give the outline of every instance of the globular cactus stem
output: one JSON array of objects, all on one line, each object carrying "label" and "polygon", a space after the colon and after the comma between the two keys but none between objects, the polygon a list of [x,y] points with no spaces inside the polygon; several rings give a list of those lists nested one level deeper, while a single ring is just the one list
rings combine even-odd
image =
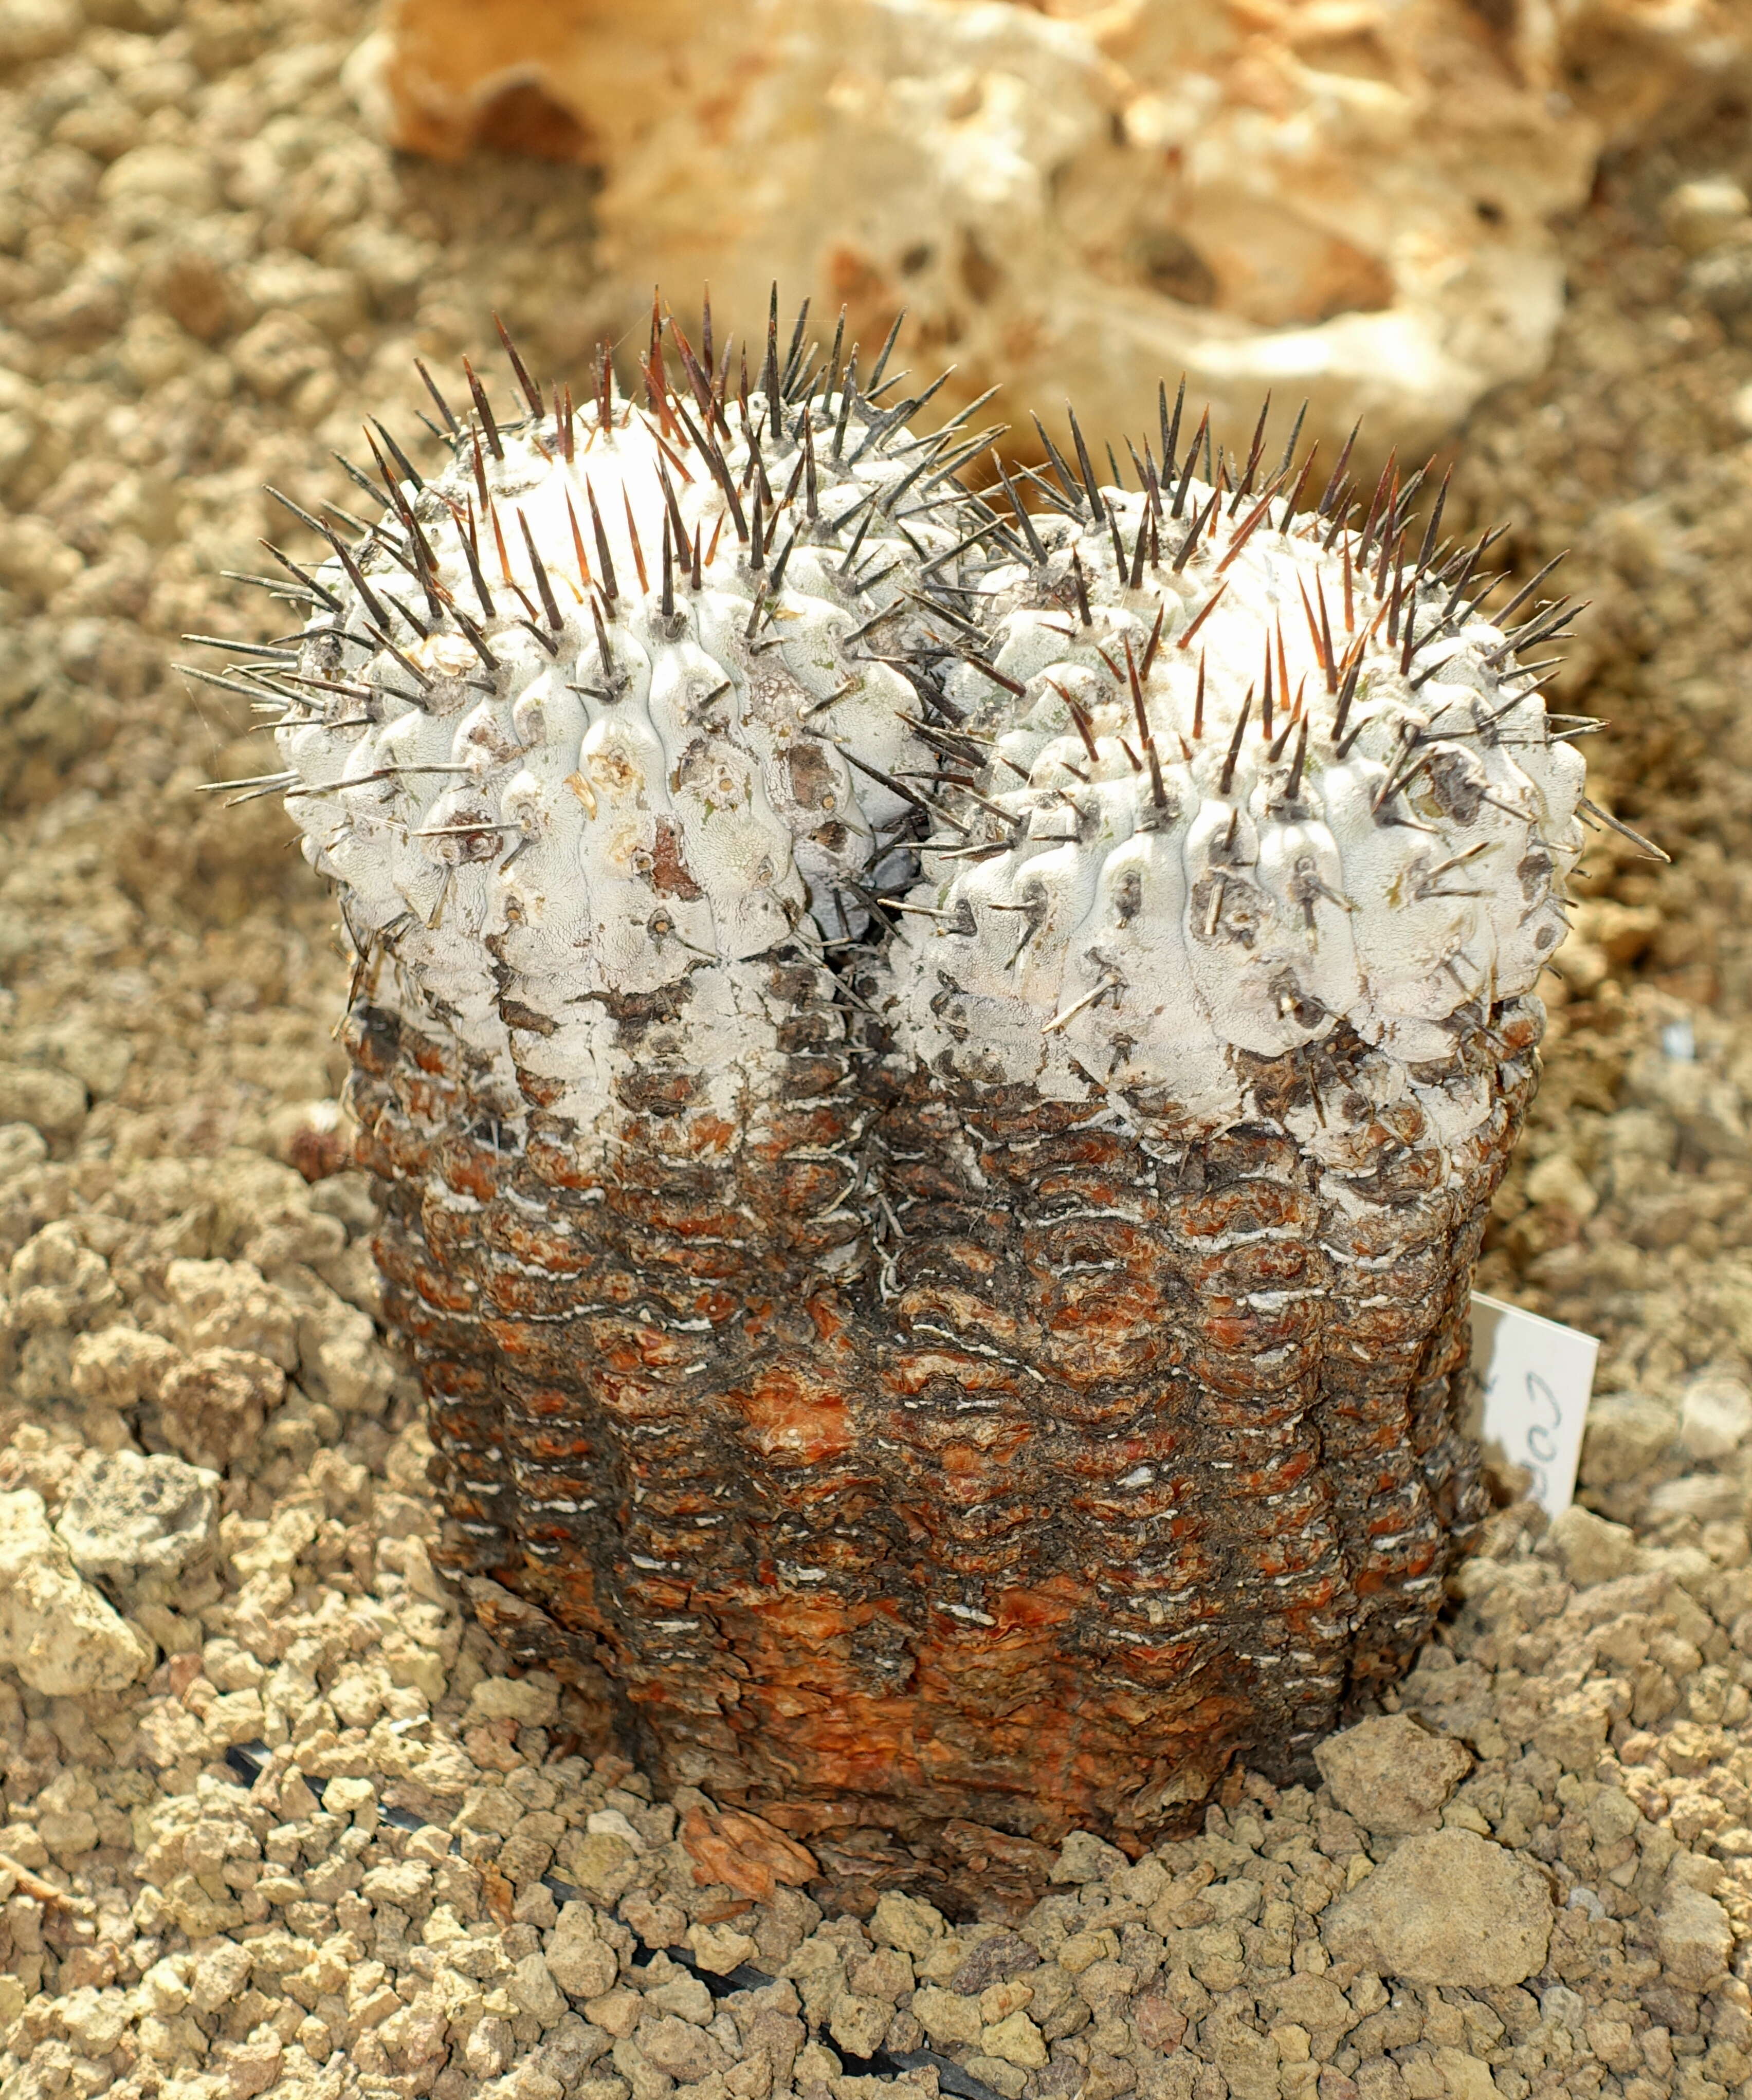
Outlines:
[{"label": "globular cactus stem", "polygon": [[1538,971],[1563,935],[1562,885],[1581,848],[1582,762],[1472,590],[1481,551],[1412,542],[1409,489],[1385,477],[1361,520],[1340,479],[1305,510],[1291,448],[1275,478],[1182,449],[1178,408],[1128,489],[1053,454],[1056,478],[972,496],[957,478],[982,440],[913,434],[895,382],[776,329],[753,363],[655,326],[642,399],[545,398],[510,352],[527,416],[497,417],[480,385],[430,479],[385,440],[383,518],[285,586],[309,606],[302,638],[248,675],[280,706],[285,788],[313,865],[336,881],[357,959],[350,1026],[362,1158],[383,1180],[386,1307],[421,1365],[449,1517],[447,1559],[515,1652],[611,1688],[644,1756],[682,1780],[970,1904],[991,1896],[954,1863],[1090,1824],[1134,1842],[1191,1811],[1238,1755],[1290,1772],[1352,1694],[1401,1669],[1436,1611],[1443,1574],[1482,1510],[1476,1455],[1457,1427],[1468,1281],[1489,1203],[1535,1080]]}]

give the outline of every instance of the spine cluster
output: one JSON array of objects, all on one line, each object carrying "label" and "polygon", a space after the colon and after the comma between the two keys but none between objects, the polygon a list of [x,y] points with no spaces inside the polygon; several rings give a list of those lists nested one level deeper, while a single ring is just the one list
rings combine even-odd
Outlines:
[{"label": "spine cluster", "polygon": [[754,356],[655,324],[642,398],[543,396],[508,342],[522,407],[501,417],[471,371],[466,421],[435,394],[449,456],[430,476],[374,432],[383,514],[311,568],[283,556],[305,629],[228,673],[278,714],[285,792],[313,864],[336,883],[357,955],[351,1028],[364,1155],[385,1180],[386,1304],[421,1362],[452,1521],[452,1563],[523,1598],[510,1639],[563,1668],[603,1664],[664,1770],[819,1831],[860,1821],[925,1839],[959,1820],[1048,1837],[1079,1819],[1144,1830],[1196,1804],[1240,1750],[1292,1770],[1348,1693],[1398,1669],[1433,1615],[1446,1562],[1481,1507],[1475,1457],[1455,1429],[1468,1277],[1487,1207],[1535,1078],[1536,975],[1563,935],[1563,882],[1582,845],[1579,723],[1547,714],[1527,649],[1561,625],[1560,607],[1511,633],[1481,609],[1485,540],[1450,551],[1390,470],[1369,498],[1338,471],[1306,505],[1311,461],[1229,460],[1163,401],[1159,441],[1101,481],[1087,454],[973,495],[960,478],[992,435],[915,434],[900,376],[778,333]]}]

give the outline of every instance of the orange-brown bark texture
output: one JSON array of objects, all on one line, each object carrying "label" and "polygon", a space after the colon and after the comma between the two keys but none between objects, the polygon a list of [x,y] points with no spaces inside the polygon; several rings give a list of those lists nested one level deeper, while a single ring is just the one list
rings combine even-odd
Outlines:
[{"label": "orange-brown bark texture", "polygon": [[624,1094],[607,1163],[581,1171],[569,1130],[537,1105],[522,1136],[476,1111],[452,1052],[365,1002],[352,1021],[361,1158],[386,1189],[379,1250],[389,1318],[413,1349],[427,1392],[452,1572],[488,1579],[523,1602],[491,1622],[518,1658],[611,1690],[628,1743],[663,1778],[762,1815],[864,1895],[902,1881],[966,1909],[1001,1908],[1037,1890],[1053,1846],[1072,1828],[1101,1830],[1132,1850],[1192,1815],[1239,1762],[1292,1777],[1348,1701],[1406,1668],[1439,1608],[1444,1576],[1485,1509],[1476,1449],[1460,1431],[1470,1277],[1490,1201],[1536,1079],[1537,1009],[1511,1003],[1491,1016],[1493,1113],[1472,1140],[1445,1147],[1406,1104],[1371,1122],[1338,1176],[1286,1133],[1289,1110],[1323,1099],[1354,1125],[1368,1052],[1353,1039],[1251,1069],[1249,1122],[1213,1137],[1144,1116],[1124,1135],[1088,1106],[896,1070],[867,1052],[823,963],[761,964],[788,1061],[779,1110],[740,1130],[692,1110],[690,1075],[652,1061]]}]

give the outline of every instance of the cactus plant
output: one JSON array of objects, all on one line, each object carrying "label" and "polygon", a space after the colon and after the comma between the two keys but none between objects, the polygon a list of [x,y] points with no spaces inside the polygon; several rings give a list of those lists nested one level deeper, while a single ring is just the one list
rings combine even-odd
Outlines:
[{"label": "cactus plant", "polygon": [[283,557],[307,625],[242,679],[272,696],[285,773],[245,792],[285,792],[313,865],[336,883],[356,957],[349,1026],[361,1159],[382,1178],[386,1312],[421,1367],[448,1518],[446,1560],[514,1653],[607,1689],[657,1771],[750,1807],[876,1880],[925,1877],[968,1904],[1079,1823],[1135,1843],[1195,1809],[1238,1756],[1291,1773],[1348,1698],[1406,1665],[1482,1505],[1476,1455],[1457,1426],[1468,1281],[1488,1206],[1535,1081],[1538,972],[1563,935],[1562,885],[1582,846],[1581,722],[1551,717],[1519,652],[1560,622],[1542,611],[1512,639],[1476,602],[1483,543],[1450,554],[1389,470],[1366,506],[1339,471],[1307,508],[1308,465],[1221,461],[1167,408],[1128,488],[1088,459],[970,495],[959,478],[982,440],[911,430],[920,401],[776,328],[754,364],[655,326],[638,404],[616,392],[605,356],[588,407],[545,399],[506,340],[527,415],[497,416],[473,372],[466,422],[439,397],[449,457],[430,478],[374,435],[387,510],[311,570]]}]

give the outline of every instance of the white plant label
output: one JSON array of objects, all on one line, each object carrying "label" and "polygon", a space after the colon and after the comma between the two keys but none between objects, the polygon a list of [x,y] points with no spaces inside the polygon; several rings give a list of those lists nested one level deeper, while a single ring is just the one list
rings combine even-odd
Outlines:
[{"label": "white plant label", "polygon": [[1476,1292],[1472,1298],[1471,1395],[1467,1426],[1495,1463],[1526,1469],[1531,1476],[1530,1496],[1554,1519],[1572,1502],[1599,1346],[1596,1338]]}]

